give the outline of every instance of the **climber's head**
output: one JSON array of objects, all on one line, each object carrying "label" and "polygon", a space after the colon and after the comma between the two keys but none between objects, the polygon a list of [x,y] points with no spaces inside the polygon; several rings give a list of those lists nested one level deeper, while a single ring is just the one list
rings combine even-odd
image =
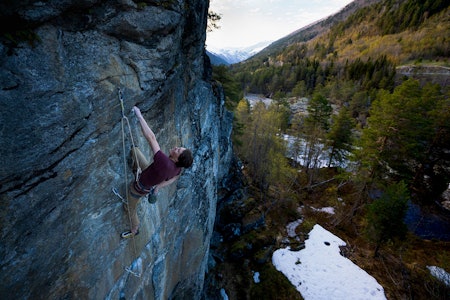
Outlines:
[{"label": "climber's head", "polygon": [[169,157],[174,161],[177,167],[181,167],[188,168],[192,165],[193,161],[193,159],[192,152],[188,149],[181,147],[176,147],[172,149],[171,148]]}]

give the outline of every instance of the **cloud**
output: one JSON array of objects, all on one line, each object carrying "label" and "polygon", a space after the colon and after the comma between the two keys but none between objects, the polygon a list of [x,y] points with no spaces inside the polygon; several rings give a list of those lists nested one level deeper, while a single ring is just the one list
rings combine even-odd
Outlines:
[{"label": "cloud", "polygon": [[253,0],[211,0],[209,9],[223,16],[219,23],[220,28],[208,33],[207,40],[207,45],[211,45],[217,48],[223,48],[249,46],[256,44],[263,41],[280,39],[294,31],[323,18],[338,11],[352,1],[350,0]]}]

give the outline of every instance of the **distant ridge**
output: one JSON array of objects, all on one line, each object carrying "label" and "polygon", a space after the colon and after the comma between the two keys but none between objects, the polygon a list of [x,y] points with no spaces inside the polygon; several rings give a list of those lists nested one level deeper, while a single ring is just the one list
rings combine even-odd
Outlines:
[{"label": "distant ridge", "polygon": [[301,28],[282,38],[274,42],[264,49],[255,55],[255,57],[264,57],[272,55],[292,44],[309,41],[328,30],[336,24],[342,21],[359,9],[379,2],[382,0],[356,0],[342,8],[339,12],[314,22]]},{"label": "distant ridge", "polygon": [[241,63],[232,65],[231,68],[237,78],[244,78],[243,86],[248,92],[270,95],[278,92],[282,95],[292,93],[303,95],[314,91],[319,85],[332,84],[337,77],[345,81],[354,81],[358,84],[365,84],[361,89],[392,89],[407,78],[419,79],[422,84],[428,82],[437,83],[442,86],[448,86],[448,63],[450,58],[448,35],[450,6],[446,0],[421,1],[413,0],[355,0],[335,14],[304,27],[274,42],[257,54]]},{"label": "distant ridge", "polygon": [[206,50],[206,53],[210,59],[212,65],[230,65],[230,63],[226,61],[226,60],[219,56]]},{"label": "distant ridge", "polygon": [[253,56],[262,50],[269,45],[272,41],[264,41],[254,45],[246,47],[233,47],[220,49],[214,48],[207,48],[207,52],[210,57],[211,61],[213,65],[218,65],[223,64],[228,65],[241,62]]}]

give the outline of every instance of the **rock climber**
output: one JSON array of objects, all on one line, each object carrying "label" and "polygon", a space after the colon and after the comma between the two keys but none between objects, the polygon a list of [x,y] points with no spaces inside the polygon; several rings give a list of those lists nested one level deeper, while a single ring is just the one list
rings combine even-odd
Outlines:
[{"label": "rock climber", "polygon": [[176,181],[179,177],[183,168],[188,168],[192,165],[193,157],[190,150],[182,147],[176,147],[171,149],[168,156],[162,152],[154,133],[148,125],[143,117],[139,108],[135,106],[133,110],[139,121],[142,132],[148,142],[153,153],[153,162],[150,164],[140,150],[136,147],[131,149],[131,156],[133,160],[133,169],[136,170],[139,166],[143,171],[131,184],[128,193],[128,205],[123,205],[130,215],[131,221],[131,229],[122,233],[121,238],[129,238],[139,234],[139,219],[137,215],[137,205],[142,197],[148,195],[150,203],[156,203],[156,195],[159,189]]}]

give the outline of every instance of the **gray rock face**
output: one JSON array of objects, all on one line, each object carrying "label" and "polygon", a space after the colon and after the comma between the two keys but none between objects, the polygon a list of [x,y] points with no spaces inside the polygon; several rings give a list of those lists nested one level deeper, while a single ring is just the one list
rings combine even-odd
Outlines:
[{"label": "gray rock face", "polygon": [[[106,1],[18,1],[1,5],[2,16],[12,22],[0,39],[0,101],[1,107],[0,230],[0,299],[193,299],[198,299],[202,289],[216,209],[217,190],[228,168],[232,153],[230,138],[231,128],[231,115],[223,109],[223,93],[208,81],[209,66],[205,66],[204,44],[208,2],[200,0],[148,1],[137,4],[128,0]],[[151,152],[130,109],[135,105],[139,106],[165,152],[177,145],[191,148],[195,156],[192,168],[185,170],[177,183],[162,189],[155,205],[144,200],[139,204],[140,234],[133,239],[122,240],[119,233],[129,228],[129,218],[123,209],[121,200],[112,193],[113,186],[125,195],[125,188],[133,176],[124,158],[131,146],[131,138],[125,121],[125,152],[122,141],[122,116],[118,93],[119,87],[122,92],[126,116],[129,120],[134,141],[146,154]],[[27,32],[25,38],[18,32]]]}]

